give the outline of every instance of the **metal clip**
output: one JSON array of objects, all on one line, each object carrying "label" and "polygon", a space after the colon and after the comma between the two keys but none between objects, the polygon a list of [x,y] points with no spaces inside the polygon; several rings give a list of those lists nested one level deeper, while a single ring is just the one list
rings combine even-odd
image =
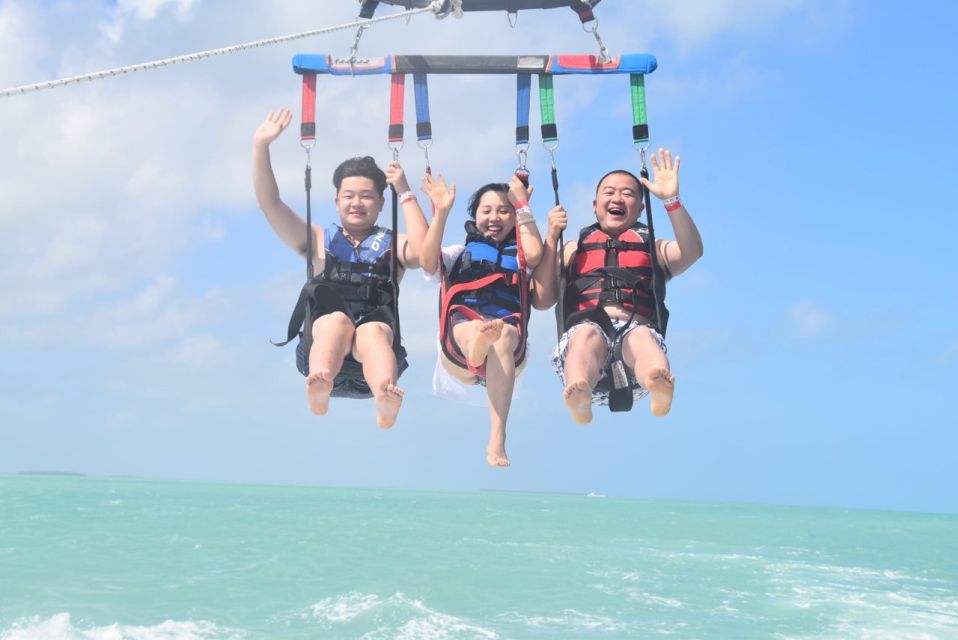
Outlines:
[{"label": "metal clip", "polygon": [[612,59],[598,32],[598,18],[593,19],[595,23],[591,28],[587,28],[584,24],[582,25],[584,31],[592,33],[599,47],[599,58],[602,63],[609,63]]},{"label": "metal clip", "polygon": [[624,364],[621,360],[616,360],[611,363],[611,371],[613,378],[613,384],[616,389],[621,389],[629,386],[628,376],[627,375]]},{"label": "metal clip", "polygon": [[358,47],[362,36],[365,30],[368,29],[368,25],[363,24],[358,27],[350,52],[349,63],[351,76],[355,76],[355,72],[354,65],[357,59]]}]

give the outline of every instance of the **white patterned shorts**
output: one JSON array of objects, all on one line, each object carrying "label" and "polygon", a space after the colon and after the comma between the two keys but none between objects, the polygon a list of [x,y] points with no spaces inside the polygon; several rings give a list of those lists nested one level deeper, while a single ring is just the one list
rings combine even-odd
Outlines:
[{"label": "white patterned shorts", "polygon": [[[613,359],[613,346],[612,336],[607,335],[597,323],[586,320],[573,326],[562,335],[554,351],[552,361],[553,368],[560,378],[563,386],[567,384],[564,377],[564,365],[567,354],[570,337],[574,332],[585,324],[593,325],[605,338],[608,350],[608,354],[600,372],[600,380],[610,374],[610,366]],[[627,374],[630,384],[637,385],[633,389],[633,400],[639,400],[648,395],[648,390],[638,384],[633,372],[627,369]],[[592,403],[596,405],[609,405],[609,391],[593,390]],[[640,326],[646,326],[645,321],[633,320],[628,323],[628,327],[621,332],[620,341],[625,339],[629,332]],[[663,336],[653,328],[648,328],[663,353],[667,353],[667,348]],[[617,334],[627,324],[625,319],[611,318],[612,326]]]}]

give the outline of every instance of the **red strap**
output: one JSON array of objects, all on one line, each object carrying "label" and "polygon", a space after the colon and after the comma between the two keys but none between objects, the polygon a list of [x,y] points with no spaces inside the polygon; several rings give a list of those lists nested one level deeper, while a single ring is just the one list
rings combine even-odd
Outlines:
[{"label": "red strap", "polygon": [[315,104],[316,94],[316,73],[303,73],[302,94],[301,140],[315,140],[315,126],[316,108]]},{"label": "red strap", "polygon": [[397,142],[401,143],[403,139],[404,103],[405,74],[401,73],[394,73],[391,77],[390,106],[390,117],[388,135],[388,141],[391,143]]}]

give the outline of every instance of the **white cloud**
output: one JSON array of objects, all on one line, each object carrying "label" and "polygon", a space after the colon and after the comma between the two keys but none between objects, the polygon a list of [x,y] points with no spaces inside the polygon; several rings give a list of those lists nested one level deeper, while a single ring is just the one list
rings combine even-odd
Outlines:
[{"label": "white cloud", "polygon": [[814,337],[828,334],[835,330],[838,324],[836,316],[830,311],[824,308],[817,303],[809,300],[805,300],[794,303],[787,308],[786,313],[791,330],[800,337]]},{"label": "white cloud", "polygon": [[[64,340],[56,329],[68,318],[80,344],[101,348],[141,349],[156,343],[197,362],[211,348],[216,319],[250,302],[280,309],[281,325],[291,300],[268,299],[295,295],[299,273],[274,277],[275,265],[263,264],[263,279],[252,285],[223,282],[214,289],[192,286],[183,255],[217,242],[230,245],[230,217],[256,214],[249,177],[249,145],[253,130],[270,108],[298,105],[298,81],[288,66],[292,54],[301,51],[346,53],[355,33],[350,30],[267,48],[0,100],[0,134],[8,151],[0,160],[0,278],[6,284],[0,302],[0,338],[5,344],[56,345]],[[355,2],[322,3],[287,0],[240,6],[220,0],[121,0],[112,8],[97,3],[37,3],[9,0],[0,3],[0,76],[6,86],[103,69],[352,21],[358,9]],[[435,141],[431,154],[434,166],[461,187],[460,216],[469,190],[490,179],[503,179],[516,165],[513,149],[514,83],[509,77],[435,76],[430,82]],[[522,13],[517,29],[507,28],[505,15],[481,13],[439,22],[428,16],[376,25],[365,34],[359,51],[370,55],[398,52],[497,54],[521,52],[595,52],[595,42],[569,11]],[[701,46],[730,28],[758,32],[801,10],[793,1],[746,7],[730,1],[674,5],[605,2],[597,7],[599,30],[612,52],[643,51],[660,39]],[[341,158],[366,152],[386,161],[386,77],[326,79],[321,86],[318,109],[322,138],[313,154],[314,202],[324,212],[332,195],[328,177]],[[563,195],[574,221],[590,221],[594,176],[568,167],[592,166],[596,158],[576,158],[574,149],[590,146],[577,122],[586,117],[628,119],[626,101],[602,102],[598,83],[573,78],[557,86],[557,110],[563,142],[558,152]],[[403,287],[403,307],[414,315],[403,327],[409,348],[433,353],[435,292],[419,284]],[[274,165],[284,199],[301,211],[303,156],[293,129],[274,145]],[[540,182],[536,202],[551,203],[546,154],[537,146],[529,155]],[[831,316],[798,306],[799,331],[821,330]],[[758,80],[742,56],[723,61],[746,88]],[[422,156],[409,134],[401,157],[412,177],[421,171]],[[602,164],[626,165],[635,159],[631,147],[598,151]],[[254,251],[230,259],[254,265],[258,259]],[[263,248],[279,242],[263,226]],[[406,106],[410,132],[413,108]],[[394,11],[382,5],[379,16]]]}]

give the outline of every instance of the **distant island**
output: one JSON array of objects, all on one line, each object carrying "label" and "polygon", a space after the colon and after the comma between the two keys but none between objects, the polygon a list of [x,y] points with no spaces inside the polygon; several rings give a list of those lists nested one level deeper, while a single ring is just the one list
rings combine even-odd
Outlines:
[{"label": "distant island", "polygon": [[56,471],[36,470],[34,471],[22,471],[18,472],[18,475],[29,475],[52,476],[85,476],[86,474],[78,472],[66,471]]}]

